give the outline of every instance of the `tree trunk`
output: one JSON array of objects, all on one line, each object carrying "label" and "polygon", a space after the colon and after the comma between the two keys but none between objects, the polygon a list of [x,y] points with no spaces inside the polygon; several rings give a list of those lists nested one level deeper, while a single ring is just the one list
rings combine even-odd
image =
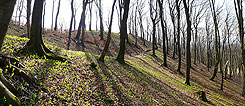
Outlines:
[{"label": "tree trunk", "polygon": [[135,14],[134,18],[135,16],[134,23],[134,30],[135,34],[134,32],[135,36],[134,34],[135,38],[135,45],[137,48],[137,41],[138,43],[137,37],[138,39],[137,26],[137,12],[138,6],[137,4],[135,11]]},{"label": "tree trunk", "polygon": [[85,27],[85,18],[86,8],[88,0],[83,0],[83,8],[80,20],[77,33],[75,39],[78,40],[79,40],[81,32],[82,29],[82,36],[81,43],[84,48],[85,44],[84,46],[84,41]]},{"label": "tree trunk", "polygon": [[47,48],[44,44],[42,38],[42,16],[43,6],[44,0],[35,0],[34,7],[33,6],[32,22],[30,34],[31,35],[30,38],[29,42],[27,44],[26,48],[30,51],[34,53],[36,53],[40,56],[45,56],[46,53],[50,53],[52,52],[48,49]]},{"label": "tree trunk", "polygon": [[179,0],[174,1],[176,2],[177,17],[177,39],[178,53],[179,60],[178,64],[178,68],[177,71],[181,74],[182,74],[181,71],[181,55],[183,54],[181,54],[180,39],[180,13]]},{"label": "tree trunk", "polygon": [[90,16],[89,27],[89,31],[92,31],[92,4],[93,3],[89,4],[89,12]]},{"label": "tree trunk", "polygon": [[46,8],[46,1],[44,1],[43,12],[43,22],[42,20],[43,24],[42,22],[42,27],[44,30],[45,26],[45,20]]},{"label": "tree trunk", "polygon": [[51,18],[52,21],[51,26],[51,30],[53,30],[53,23],[54,11],[54,5],[56,0],[53,0],[52,11],[52,20]]},{"label": "tree trunk", "polygon": [[126,46],[125,48],[125,39],[127,35],[127,21],[129,8],[130,0],[124,0],[124,8],[123,19],[121,20],[120,33],[120,47],[118,55],[116,59],[119,63],[124,64],[125,62],[124,58],[125,50]]},{"label": "tree trunk", "polygon": [[102,5],[101,1],[103,0],[99,0],[99,8],[98,6],[99,10],[100,26],[100,38],[101,36],[100,40],[103,40],[103,34],[104,30],[103,21],[102,6]]},{"label": "tree trunk", "polygon": [[186,66],[187,64],[186,69],[186,79],[185,84],[189,85],[190,87],[190,75],[191,61],[191,54],[190,49],[191,35],[191,23],[190,18],[189,9],[187,5],[186,0],[183,0],[183,1],[185,12],[187,23],[187,37],[186,52]]},{"label": "tree trunk", "polygon": [[31,1],[33,0],[27,0],[27,20],[26,24],[27,28],[27,35],[29,39],[30,37],[30,23],[31,9]]},{"label": "tree trunk", "polygon": [[8,27],[10,21],[13,13],[14,8],[16,1],[17,0],[1,0],[0,3],[1,4],[0,9],[0,55],[2,50],[1,49],[1,48],[3,44],[3,41],[5,37]]},{"label": "tree trunk", "polygon": [[242,92],[242,96],[245,96],[245,73],[244,69],[245,65],[244,67],[245,63],[245,55],[244,40],[244,30],[243,11],[242,0],[234,0],[234,2],[236,13],[238,23],[239,31],[240,43],[242,58],[242,63],[243,79],[243,85]]},{"label": "tree trunk", "polygon": [[24,4],[24,0],[20,0],[19,5],[19,20],[18,24],[20,25],[21,21],[21,18],[23,10],[24,5],[22,4]]},{"label": "tree trunk", "polygon": [[59,0],[58,5],[56,17],[55,21],[55,25],[54,30],[57,31],[58,18],[60,10],[60,6],[61,2],[60,4],[61,0]]},{"label": "tree trunk", "polygon": [[71,3],[71,10],[72,14],[70,24],[69,32],[69,36],[67,48],[69,51],[70,48],[71,38],[72,26],[73,28],[72,24],[73,26],[74,13],[74,5],[73,7],[74,0],[72,0]]},{"label": "tree trunk", "polygon": [[166,40],[165,36],[166,34],[164,22],[164,20],[163,15],[164,17],[163,12],[163,1],[158,0],[158,2],[160,9],[160,16],[161,26],[163,34],[162,35],[163,43],[162,41],[163,45],[163,53],[164,57],[163,66],[167,67],[167,58],[166,47],[165,43],[166,44],[165,42]]},{"label": "tree trunk", "polygon": [[[1,49],[3,42],[5,36],[8,28],[9,23],[13,13],[14,8],[16,1],[17,0],[2,0],[4,1],[0,1],[1,6],[0,7],[0,55],[1,53]],[[2,73],[0,73],[1,74],[0,89],[0,95],[3,96],[7,99],[7,103],[10,104],[18,106],[20,106],[21,103],[20,102],[18,98],[12,93],[9,90],[2,82],[3,80]]]},{"label": "tree trunk", "polygon": [[117,0],[114,0],[112,7],[112,13],[111,14],[109,27],[108,36],[106,41],[105,46],[103,50],[99,59],[99,61],[104,62],[104,58],[106,55],[109,49],[109,47],[111,39],[111,31],[113,19],[114,10],[115,4]]},{"label": "tree trunk", "polygon": [[215,45],[216,57],[216,61],[214,69],[214,72],[211,78],[209,79],[213,81],[217,74],[218,70],[218,66],[220,62],[220,49],[219,51],[220,47],[219,40],[220,40],[218,36],[219,36],[219,30],[216,16],[216,12],[214,11],[216,11],[214,6],[214,2],[215,1],[211,0],[210,6],[212,11],[214,24],[215,28]]}]

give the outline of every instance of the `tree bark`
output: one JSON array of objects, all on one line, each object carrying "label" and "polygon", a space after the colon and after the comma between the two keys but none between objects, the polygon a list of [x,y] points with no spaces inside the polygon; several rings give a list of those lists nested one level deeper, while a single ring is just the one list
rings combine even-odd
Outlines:
[{"label": "tree bark", "polygon": [[73,26],[74,13],[74,8],[73,3],[74,5],[74,0],[72,0],[71,3],[71,10],[72,14],[70,24],[69,32],[69,36],[67,48],[69,51],[70,48],[71,38],[72,26],[73,28],[72,24]]},{"label": "tree bark", "polygon": [[164,24],[164,20],[163,15],[164,17],[163,12],[163,1],[162,0],[158,0],[159,7],[160,9],[160,14],[159,12],[160,17],[162,32],[163,32],[162,36],[163,42],[162,41],[163,45],[163,53],[164,57],[163,66],[167,67],[167,60],[166,45],[165,40],[167,39],[165,37],[166,33],[165,28],[166,26]]},{"label": "tree bark", "polygon": [[89,12],[90,16],[89,27],[89,31],[92,31],[92,4],[93,3],[89,4]]},{"label": "tree bark", "polygon": [[51,30],[53,30],[53,21],[54,17],[53,19],[54,15],[54,5],[56,0],[53,0],[52,11],[52,21],[51,26]]},{"label": "tree bark", "polygon": [[179,59],[178,63],[178,67],[177,71],[181,74],[182,74],[181,71],[181,58],[182,54],[181,54],[180,39],[180,5],[179,7],[180,3],[179,5],[179,0],[174,1],[176,2],[177,17],[177,40],[178,54]]},{"label": "tree bark", "polygon": [[118,55],[116,59],[119,63],[124,64],[125,64],[124,56],[125,54],[125,47],[126,49],[125,44],[125,39],[127,35],[127,21],[129,9],[130,0],[124,0],[124,10],[123,17],[121,21],[120,32],[120,47]]},{"label": "tree bark", "polygon": [[[8,28],[9,23],[13,13],[14,8],[16,1],[17,0],[3,0],[1,1],[0,2],[1,6],[0,7],[0,55],[1,53],[1,49],[3,42],[5,36]],[[1,74],[0,89],[0,94],[1,96],[5,96],[7,100],[7,103],[10,104],[18,106],[20,106],[21,103],[20,102],[18,98],[12,93],[9,90],[9,89],[5,86],[9,84],[4,85],[3,82],[2,84],[3,78],[2,73],[0,73]]]},{"label": "tree bark", "polygon": [[212,0],[210,2],[210,7],[212,11],[214,24],[215,28],[215,45],[216,57],[216,61],[214,69],[214,72],[211,78],[209,79],[213,81],[217,74],[218,70],[218,66],[220,63],[220,49],[219,51],[220,48],[219,39],[220,41],[219,36],[219,30],[216,16],[216,12],[214,11],[216,11],[214,5],[214,1]]},{"label": "tree bark", "polygon": [[27,35],[29,39],[30,37],[30,22],[31,8],[31,1],[33,0],[27,0],[27,20],[26,24],[27,28]]},{"label": "tree bark", "polygon": [[99,11],[100,25],[100,38],[101,36],[100,40],[103,40],[103,34],[104,30],[103,21],[102,6],[101,0],[99,0],[99,7],[98,5]]},{"label": "tree bark", "polygon": [[104,58],[106,55],[109,49],[109,47],[111,39],[111,31],[113,19],[114,10],[115,4],[117,0],[114,0],[112,7],[112,10],[110,20],[109,29],[107,38],[104,49],[103,50],[99,59],[99,61],[103,62],[104,64]]},{"label": "tree bark", "polygon": [[8,27],[10,21],[13,13],[14,8],[16,1],[17,0],[1,0],[0,3],[1,4],[0,9],[0,55],[1,53],[1,48],[3,44],[3,41],[5,37]]},{"label": "tree bark", "polygon": [[190,50],[191,34],[191,23],[190,19],[189,8],[186,2],[186,0],[183,0],[183,1],[185,12],[187,24],[187,40],[186,44],[187,42],[186,47],[186,66],[187,64],[186,69],[186,79],[185,84],[189,85],[190,87],[190,76],[191,60],[191,54]]},{"label": "tree bark", "polygon": [[43,30],[45,27],[45,20],[46,8],[46,1],[44,1],[43,11],[43,15],[42,26]]},{"label": "tree bark", "polygon": [[236,13],[238,23],[239,31],[240,43],[242,58],[242,63],[243,79],[243,85],[242,92],[242,96],[245,96],[245,73],[244,69],[245,65],[245,55],[244,40],[244,30],[243,11],[242,0],[234,0],[234,2]]},{"label": "tree bark", "polygon": [[60,6],[61,2],[60,4],[61,0],[59,0],[58,5],[56,17],[55,21],[55,25],[54,30],[57,31],[58,18],[60,10]]}]

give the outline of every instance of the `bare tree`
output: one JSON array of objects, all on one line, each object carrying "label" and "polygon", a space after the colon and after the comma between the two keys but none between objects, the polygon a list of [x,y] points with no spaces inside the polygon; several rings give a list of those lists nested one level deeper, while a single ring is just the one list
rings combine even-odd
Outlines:
[{"label": "bare tree", "polygon": [[55,25],[54,30],[57,31],[58,18],[60,10],[61,0],[59,0],[58,5],[56,17],[55,21]]},{"label": "bare tree", "polygon": [[77,34],[75,38],[77,40],[79,40],[81,32],[82,29],[82,35],[81,44],[83,48],[83,51],[85,46],[84,43],[85,29],[85,16],[87,4],[91,3],[92,1],[93,3],[93,0],[89,1],[91,0],[83,0],[83,7],[81,16],[79,25]]},{"label": "bare tree", "polygon": [[46,1],[44,1],[43,12],[43,17],[42,15],[43,18],[42,23],[42,27],[45,28],[45,19],[46,7]]},{"label": "bare tree", "polygon": [[52,15],[51,19],[52,17],[51,30],[53,30],[53,25],[54,13],[54,5],[56,0],[53,0],[52,9]]},{"label": "bare tree", "polygon": [[175,24],[176,20],[175,17],[176,19],[176,13],[175,12],[176,6],[174,1],[172,0],[168,0],[169,11],[170,13],[171,20],[173,27],[173,32],[174,30],[173,34],[173,38],[174,36],[173,41],[174,41],[173,44],[173,58],[175,58],[176,50],[177,52],[176,45],[176,22]]},{"label": "bare tree", "polygon": [[142,0],[138,1],[137,0],[138,10],[137,8],[138,12],[139,17],[138,15],[140,28],[141,40],[143,41],[143,45],[146,46],[145,41],[145,35],[144,31],[143,22],[144,17],[147,12],[144,12],[145,5],[145,1]]},{"label": "bare tree", "polygon": [[180,14],[181,16],[180,9],[180,2],[181,4],[180,0],[175,0],[176,7],[177,13],[177,40],[178,54],[179,60],[178,64],[178,68],[177,71],[181,74],[182,74],[181,71],[181,55],[183,54],[181,54],[180,39]]},{"label": "bare tree", "polygon": [[27,29],[27,35],[29,39],[30,37],[30,23],[31,9],[31,4],[32,0],[27,0],[27,19],[26,17],[27,21],[26,23]]},{"label": "bare tree", "polygon": [[209,79],[213,81],[217,74],[218,70],[218,66],[220,62],[220,40],[219,36],[220,37],[218,24],[217,20],[217,16],[215,6],[215,1],[213,0],[209,0],[211,10],[214,24],[215,30],[215,45],[216,57],[216,61],[214,69],[214,72],[211,78]]},{"label": "bare tree", "polygon": [[104,58],[106,55],[106,54],[108,51],[111,39],[111,31],[113,19],[114,10],[115,4],[117,0],[114,0],[112,7],[112,9],[110,19],[109,27],[108,31],[109,29],[107,38],[104,49],[103,50],[99,59],[99,61],[104,62]]},{"label": "bare tree", "polygon": [[197,52],[198,52],[197,48],[198,32],[198,28],[199,24],[200,24],[205,12],[207,9],[205,8],[206,6],[206,2],[205,0],[203,1],[196,1],[200,3],[196,3],[196,6],[192,9],[194,10],[193,13],[193,19],[194,35],[194,64],[196,64],[197,56],[198,55]]},{"label": "bare tree", "polygon": [[164,57],[163,66],[167,67],[167,59],[166,46],[166,42],[165,44],[166,38],[166,32],[165,27],[166,27],[164,23],[163,7],[163,0],[158,0],[159,7],[159,11],[161,26],[163,34],[162,35],[163,47],[163,51]]},{"label": "bare tree", "polygon": [[157,6],[158,8],[157,4],[158,3],[151,0],[150,1],[149,5],[150,3],[150,16],[152,23],[153,27],[152,32],[152,44],[153,56],[157,56],[155,54],[155,50],[158,48],[156,42],[156,26],[159,21],[158,17]]},{"label": "bare tree", "polygon": [[119,63],[124,64],[125,62],[124,58],[125,50],[126,46],[125,48],[125,41],[127,34],[127,23],[129,8],[130,0],[124,0],[123,3],[124,8],[123,6],[124,11],[123,16],[123,17],[121,21],[120,30],[120,47],[118,55],[116,59]]},{"label": "bare tree", "polygon": [[186,0],[183,0],[183,3],[185,11],[186,16],[187,28],[187,35],[186,50],[186,79],[185,84],[189,85],[190,87],[190,76],[191,60],[191,54],[190,50],[191,34],[191,26],[190,15],[189,10],[190,12],[189,8],[190,10],[189,6],[190,8],[189,4],[187,4]]},{"label": "bare tree", "polygon": [[19,11],[19,17],[18,15],[19,21],[18,23],[20,26],[22,14],[24,6],[24,0],[20,0],[19,3],[19,9],[18,7]]},{"label": "bare tree", "polygon": [[89,27],[89,31],[92,31],[92,13],[93,7],[92,9],[93,6],[91,2],[89,5],[89,12],[90,16]]},{"label": "bare tree", "polygon": [[244,29],[243,14],[243,9],[242,0],[234,0],[234,2],[236,13],[238,25],[239,30],[240,44],[241,48],[242,60],[242,69],[244,74],[243,83],[242,96],[245,96],[245,74],[244,69],[245,65],[244,67],[245,63],[245,55],[244,40]]},{"label": "bare tree", "polygon": [[103,0],[97,0],[100,2],[95,2],[96,5],[99,11],[100,25],[100,38],[101,36],[100,40],[103,40],[103,34],[104,30],[103,21],[103,16],[102,9],[102,5],[101,1]]},{"label": "bare tree", "polygon": [[74,7],[73,3],[74,5],[74,0],[71,0],[71,10],[72,14],[70,24],[69,32],[69,36],[67,48],[69,51],[70,48],[71,38],[72,26],[73,28],[72,24],[73,26],[74,13]]}]

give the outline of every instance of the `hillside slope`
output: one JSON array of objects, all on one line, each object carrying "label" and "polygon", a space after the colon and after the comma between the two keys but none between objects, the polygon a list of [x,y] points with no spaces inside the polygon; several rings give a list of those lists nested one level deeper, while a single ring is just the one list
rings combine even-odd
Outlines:
[{"label": "hillside slope", "polygon": [[[16,51],[23,47],[28,40],[29,39],[17,37],[23,35],[21,29],[16,26],[20,30],[19,33],[11,29],[14,26],[10,26],[8,34],[17,36],[7,36],[3,48],[3,54],[16,56],[26,67],[23,70],[31,76],[37,79],[39,84],[39,88],[35,88],[24,81],[16,75],[12,75],[7,72],[4,74],[9,81],[18,88],[21,94],[17,96],[21,99],[23,105],[77,105],[169,105],[173,106],[180,105],[245,105],[245,98],[240,96],[241,90],[241,83],[239,79],[225,80],[224,85],[224,91],[219,90],[221,75],[219,74],[215,81],[210,81],[209,78],[211,76],[212,72],[207,71],[207,67],[202,64],[192,65],[193,69],[191,71],[191,86],[184,85],[185,75],[185,60],[183,57],[181,71],[183,75],[178,74],[176,70],[178,64],[177,59],[168,58],[168,67],[162,67],[163,57],[160,47],[156,52],[157,57],[152,56],[151,47],[151,43],[146,41],[146,46],[143,45],[142,40],[139,40],[138,46],[134,46],[134,37],[129,34],[129,44],[127,44],[126,57],[126,65],[120,65],[115,59],[119,48],[119,35],[115,33],[112,36],[112,42],[110,48],[110,52],[106,59],[105,63],[101,63],[97,61],[99,54],[103,48],[104,41],[99,40],[98,31],[86,32],[85,38],[86,44],[85,52],[79,51],[80,47],[75,45],[75,42],[72,42],[71,50],[66,50],[67,34],[63,33],[44,31],[43,37],[46,45],[56,53],[66,56],[73,63],[65,62],[61,62],[38,57],[34,55],[28,56],[24,54],[16,54]],[[205,91],[209,102],[207,103],[200,100],[199,97],[198,91]],[[97,65],[96,69],[91,69],[91,63],[95,63]]]}]

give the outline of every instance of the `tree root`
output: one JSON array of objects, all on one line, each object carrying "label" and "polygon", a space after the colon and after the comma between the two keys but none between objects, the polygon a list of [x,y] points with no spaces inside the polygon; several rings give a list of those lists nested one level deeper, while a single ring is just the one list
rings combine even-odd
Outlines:
[{"label": "tree root", "polygon": [[0,80],[0,95],[5,97],[7,101],[6,100],[7,104],[10,104],[14,106],[20,106],[21,104],[20,100],[10,91],[9,90],[6,86],[5,88],[5,86]]},{"label": "tree root", "polygon": [[195,92],[199,95],[199,99],[202,101],[209,103],[208,98],[207,100],[205,91],[197,91],[199,92]]},{"label": "tree root", "polygon": [[[3,60],[5,61],[3,66],[2,69],[8,69],[8,71],[10,71],[14,73],[14,74],[19,76],[23,78],[24,78],[24,80],[35,87],[37,87],[35,86],[39,84],[35,82],[37,82],[37,79],[29,77],[21,68],[25,68],[25,66],[20,63],[16,58],[8,56],[4,56],[5,59]],[[7,66],[9,67],[6,67]]]}]

